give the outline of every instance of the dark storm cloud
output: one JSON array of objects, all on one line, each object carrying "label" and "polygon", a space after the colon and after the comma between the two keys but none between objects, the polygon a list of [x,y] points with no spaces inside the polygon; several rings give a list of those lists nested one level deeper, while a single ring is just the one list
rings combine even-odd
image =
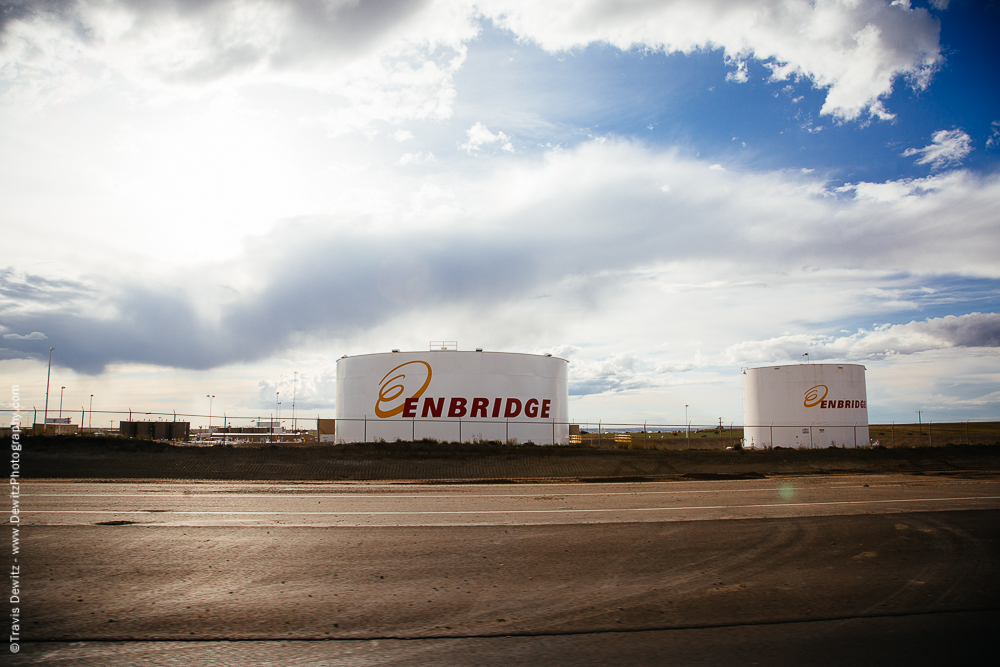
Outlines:
[{"label": "dark storm cloud", "polygon": [[71,0],[0,0],[0,39],[8,25],[16,21],[26,21],[42,15],[67,22],[79,28],[80,35],[85,32],[79,22],[74,16],[74,9],[77,3]]},{"label": "dark storm cloud", "polygon": [[23,20],[31,17],[34,11],[33,5],[37,3],[30,3],[25,0],[4,0],[0,5],[0,35],[8,24],[14,21]]},{"label": "dark storm cloud", "polygon": [[15,301],[26,301],[56,305],[62,305],[79,298],[93,293],[93,288],[79,281],[56,279],[50,279],[37,275],[26,275],[20,274],[10,268],[0,269],[0,297],[6,297],[6,300],[0,301],[0,312],[13,305]]},{"label": "dark storm cloud", "polygon": [[1000,347],[1000,313],[971,313],[963,316],[947,316],[943,318],[931,319],[925,322],[913,322],[908,325],[914,332],[920,333],[941,341],[949,345],[959,347]]},{"label": "dark storm cloud", "polygon": [[[45,356],[50,345],[60,350],[57,359],[61,364],[82,372],[100,372],[108,362],[127,361],[192,368],[208,367],[221,346],[213,340],[211,328],[200,322],[190,303],[165,291],[127,286],[110,299],[105,296],[102,303],[94,303],[90,309],[85,303],[73,308],[36,310],[31,306],[46,305],[44,301],[22,302],[20,311],[3,318],[8,329],[39,331],[47,337],[43,340],[6,339],[4,358]],[[110,301],[118,315],[108,317],[95,314],[97,309]]]},{"label": "dark storm cloud", "polygon": [[101,307],[50,308],[44,280],[31,275],[18,291],[17,302],[8,301],[4,325],[8,331],[42,332],[47,340],[5,339],[0,357],[42,357],[51,345],[59,349],[58,362],[85,373],[100,373],[107,364],[129,362],[197,369],[260,359],[287,347],[299,336],[335,337],[353,334],[412,310],[459,303],[473,311],[483,304],[533,294],[536,284],[564,262],[550,262],[555,258],[526,251],[521,242],[481,236],[464,240],[430,234],[397,235],[394,239],[354,235],[312,237],[313,242],[274,250],[281,237],[275,233],[239,259],[240,265],[258,267],[265,274],[264,287],[217,308],[218,318],[206,318],[195,306],[196,297],[179,288],[109,284],[100,296]]},{"label": "dark storm cloud", "polygon": [[574,381],[569,384],[569,395],[574,396],[578,396],[623,391],[629,389],[641,388],[644,384],[636,383],[634,387],[631,383],[626,387],[620,378],[597,378],[578,381]]}]

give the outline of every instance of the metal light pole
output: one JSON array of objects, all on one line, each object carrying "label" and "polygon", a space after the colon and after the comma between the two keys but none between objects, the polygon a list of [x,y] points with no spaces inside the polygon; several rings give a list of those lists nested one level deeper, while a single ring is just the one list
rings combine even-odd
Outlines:
[{"label": "metal light pole", "polygon": [[93,409],[92,411],[93,399],[94,395],[92,393],[90,396],[90,405],[88,429],[92,431],[92,415]]},{"label": "metal light pole", "polygon": [[52,353],[55,348],[50,346],[49,354],[48,369],[46,389],[46,398],[44,415],[43,420],[43,435],[44,433],[44,424],[47,423],[47,414],[49,394],[49,390],[51,374],[51,363]]},{"label": "metal light pole", "polygon": [[212,402],[215,396],[216,395],[206,395],[206,397],[210,398],[209,422],[208,426],[208,430],[209,440],[211,440],[211,432],[212,406]]},{"label": "metal light pole", "polygon": [[[276,411],[275,413],[280,420],[280,391],[276,391]],[[277,435],[275,435],[275,443],[277,440]],[[272,431],[274,430],[273,423],[272,425]]]},{"label": "metal light pole", "polygon": [[689,431],[690,433],[688,418],[688,409],[689,405],[685,404],[685,417],[686,435],[686,439],[689,439]]},{"label": "metal light pole", "polygon": [[296,404],[295,404],[297,385],[297,381],[298,371],[294,372],[293,387],[293,402],[292,406],[293,412],[293,431],[297,432],[296,413]]},{"label": "metal light pole", "polygon": [[65,386],[61,386],[60,399],[59,415],[60,423],[57,429],[57,433],[61,434],[61,417],[63,401],[63,398]]}]

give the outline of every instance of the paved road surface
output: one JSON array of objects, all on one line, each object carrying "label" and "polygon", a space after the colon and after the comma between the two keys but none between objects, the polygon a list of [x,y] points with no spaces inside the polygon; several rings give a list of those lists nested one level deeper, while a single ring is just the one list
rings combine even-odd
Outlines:
[{"label": "paved road surface", "polygon": [[411,526],[514,525],[645,522],[820,516],[855,514],[1000,508],[1000,482],[991,476],[970,477],[880,476],[804,477],[781,479],[590,484],[471,485],[228,483],[103,483],[33,482],[24,493],[30,509],[25,525],[89,525],[112,520],[146,526]]},{"label": "paved road surface", "polygon": [[150,664],[546,664],[755,664],[993,664],[1000,611],[1000,480],[985,474],[977,477],[861,476],[628,484],[422,486],[359,484],[30,483],[23,486],[22,555],[25,641],[17,664],[131,665]]}]

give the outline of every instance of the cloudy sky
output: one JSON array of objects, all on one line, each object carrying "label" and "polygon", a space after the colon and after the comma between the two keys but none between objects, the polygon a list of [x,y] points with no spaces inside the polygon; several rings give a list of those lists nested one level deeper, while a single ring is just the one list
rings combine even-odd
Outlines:
[{"label": "cloudy sky", "polygon": [[94,408],[207,413],[211,393],[214,413],[253,415],[272,408],[279,389],[287,411],[294,378],[299,414],[333,416],[335,360],[343,354],[427,348],[429,340],[458,340],[460,348],[555,354],[570,359],[571,419],[681,424],[686,403],[695,423],[742,421],[740,368],[803,360],[865,364],[872,421],[983,419],[1000,417],[1000,87],[994,46],[1000,3],[965,0],[588,0],[536,3],[506,0],[0,1],[0,334],[0,376],[21,387],[22,405],[43,406],[48,349],[54,346],[52,385],[78,413],[94,393]]}]

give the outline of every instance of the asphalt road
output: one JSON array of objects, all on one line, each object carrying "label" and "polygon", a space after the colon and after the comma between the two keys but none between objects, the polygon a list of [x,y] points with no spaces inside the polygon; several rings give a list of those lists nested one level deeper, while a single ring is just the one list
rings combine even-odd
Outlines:
[{"label": "asphalt road", "polygon": [[994,664],[1000,618],[1000,481],[990,474],[971,477],[857,476],[628,484],[470,485],[100,483],[32,482],[23,486],[22,567],[24,640],[15,664],[131,665],[158,664],[455,664],[468,665],[697,664]]}]

